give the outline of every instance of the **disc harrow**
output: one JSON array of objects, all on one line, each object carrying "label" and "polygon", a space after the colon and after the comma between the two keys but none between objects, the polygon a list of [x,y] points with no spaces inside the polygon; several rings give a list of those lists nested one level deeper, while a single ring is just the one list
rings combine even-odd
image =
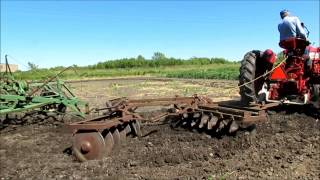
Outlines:
[{"label": "disc harrow", "polygon": [[69,67],[64,69],[54,76],[49,77],[45,80],[36,82],[37,81],[25,81],[16,79],[10,69],[10,68],[6,54],[5,58],[6,62],[6,72],[0,72],[0,131],[12,124],[16,125],[18,124],[23,125],[27,123],[38,123],[38,118],[40,122],[52,116],[57,122],[61,122],[64,115],[68,114],[82,118],[84,118],[87,111],[88,111],[89,107],[88,103],[78,99],[65,82],[59,79],[59,75],[71,68]]},{"label": "disc harrow", "polygon": [[[80,161],[83,161],[102,158],[105,155],[111,155],[113,149],[118,148],[125,143],[129,135],[139,138],[143,136],[141,126],[145,123],[152,124],[161,121],[168,121],[173,128],[180,127],[206,133],[213,136],[224,134],[234,134],[240,129],[244,129],[258,122],[262,122],[266,120],[266,116],[265,109],[273,105],[269,104],[268,106],[254,105],[245,107],[237,101],[213,102],[210,98],[195,95],[191,97],[183,97],[148,99],[132,100],[125,98],[120,98],[107,101],[105,107],[98,109],[94,109],[96,115],[83,121],[72,123],[67,126],[70,131],[73,135],[73,143],[72,148],[74,156]],[[139,107],[160,106],[164,108],[165,112],[160,113],[148,118],[143,117],[137,110]]]}]

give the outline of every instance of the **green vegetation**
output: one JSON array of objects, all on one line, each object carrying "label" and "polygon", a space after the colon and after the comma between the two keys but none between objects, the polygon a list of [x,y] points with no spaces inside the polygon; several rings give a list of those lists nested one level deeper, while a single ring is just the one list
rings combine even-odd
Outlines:
[{"label": "green vegetation", "polygon": [[172,58],[167,58],[163,53],[157,52],[152,56],[152,59],[146,59],[142,56],[140,55],[136,58],[126,58],[115,60],[109,60],[104,62],[100,62],[95,65],[92,65],[88,67],[91,69],[104,69],[125,68],[132,68],[151,67],[175,66],[182,65],[198,65],[219,64],[227,64],[231,63],[231,62],[223,58],[203,58],[193,57],[187,60],[181,59]]},{"label": "green vegetation", "polygon": [[212,65],[208,67],[205,68],[200,66],[195,68],[190,69],[181,71],[167,72],[165,76],[167,77],[174,78],[186,78],[205,79],[221,79],[234,80],[238,78],[239,69],[239,65],[237,64],[226,64],[220,65],[222,64],[218,64],[216,65]]},{"label": "green vegetation", "polygon": [[[162,53],[156,52],[151,59],[146,59],[140,55],[136,58],[127,58],[116,60],[111,60],[97,63],[97,64],[84,67],[76,67],[71,70],[66,71],[58,77],[62,79],[77,79],[100,78],[108,77],[131,76],[152,76],[176,78],[190,78],[213,79],[237,79],[238,75],[239,63],[229,61],[222,58],[200,58],[194,57],[186,60],[182,59],[168,58]],[[34,80],[44,79],[57,74],[65,67],[57,67],[48,69],[34,68],[30,68],[31,70],[23,72],[16,72],[15,75],[17,79]]]},{"label": "green vegetation", "polygon": [[28,62],[28,66],[30,70],[34,70],[38,69],[38,66],[35,64],[31,62]]}]

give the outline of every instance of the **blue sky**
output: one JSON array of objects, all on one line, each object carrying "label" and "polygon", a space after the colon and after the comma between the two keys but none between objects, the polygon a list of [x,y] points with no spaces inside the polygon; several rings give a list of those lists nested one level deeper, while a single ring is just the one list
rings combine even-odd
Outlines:
[{"label": "blue sky", "polygon": [[301,19],[311,32],[309,38],[315,45],[319,47],[319,0],[310,0],[292,1],[288,0],[242,1],[189,1],[75,1],[1,1],[1,59],[3,63],[4,53],[14,57],[10,62],[19,64],[21,69],[26,69],[25,65],[30,61],[42,67],[65,66],[74,64],[81,65],[92,64],[109,59],[128,57],[135,57],[140,54],[147,58],[151,57],[154,52],[159,51],[170,57],[189,58],[193,56],[202,57],[222,57],[232,60],[240,60],[246,52],[256,48],[262,50],[270,48],[277,52],[281,50],[278,46],[279,34],[276,26],[280,22],[279,11],[286,8]]}]

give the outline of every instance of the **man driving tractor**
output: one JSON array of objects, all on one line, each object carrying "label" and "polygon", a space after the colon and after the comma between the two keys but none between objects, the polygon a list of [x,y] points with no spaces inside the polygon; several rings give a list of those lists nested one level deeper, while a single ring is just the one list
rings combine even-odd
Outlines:
[{"label": "man driving tractor", "polygon": [[241,99],[242,103],[247,105],[251,103],[275,103],[301,105],[311,105],[319,111],[320,105],[320,48],[311,46],[309,41],[307,39],[308,35],[303,24],[298,17],[291,16],[288,10],[284,10],[279,13],[283,21],[278,26],[280,37],[279,46],[284,49],[282,52],[285,58],[281,60],[280,64],[275,64],[275,54],[272,50],[268,49],[264,51],[254,50],[246,53],[241,63],[239,79],[240,91]]},{"label": "man driving tractor", "polygon": [[282,17],[282,22],[278,24],[278,29],[280,33],[280,41],[286,40],[290,38],[295,38],[295,37],[303,39],[307,39],[306,33],[304,29],[303,25],[299,19],[299,18],[295,16],[291,16],[288,10],[282,10],[280,13],[281,19]]}]

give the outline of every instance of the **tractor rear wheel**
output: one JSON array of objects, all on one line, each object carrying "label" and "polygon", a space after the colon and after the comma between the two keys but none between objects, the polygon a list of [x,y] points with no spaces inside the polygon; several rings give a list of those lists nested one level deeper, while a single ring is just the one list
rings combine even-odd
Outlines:
[{"label": "tractor rear wheel", "polygon": [[264,73],[264,71],[266,68],[261,65],[261,56],[263,52],[257,50],[253,50],[245,54],[245,55],[241,63],[239,79],[240,92],[241,98],[241,102],[246,105],[248,105],[252,102],[254,103],[258,102],[258,93],[261,89],[263,85],[264,81],[264,79],[262,78],[258,79],[251,83],[248,82],[250,82]]},{"label": "tractor rear wheel", "polygon": [[318,108],[318,112],[320,115],[320,86],[319,84],[315,84],[311,86],[311,100],[313,105],[317,110]]}]

